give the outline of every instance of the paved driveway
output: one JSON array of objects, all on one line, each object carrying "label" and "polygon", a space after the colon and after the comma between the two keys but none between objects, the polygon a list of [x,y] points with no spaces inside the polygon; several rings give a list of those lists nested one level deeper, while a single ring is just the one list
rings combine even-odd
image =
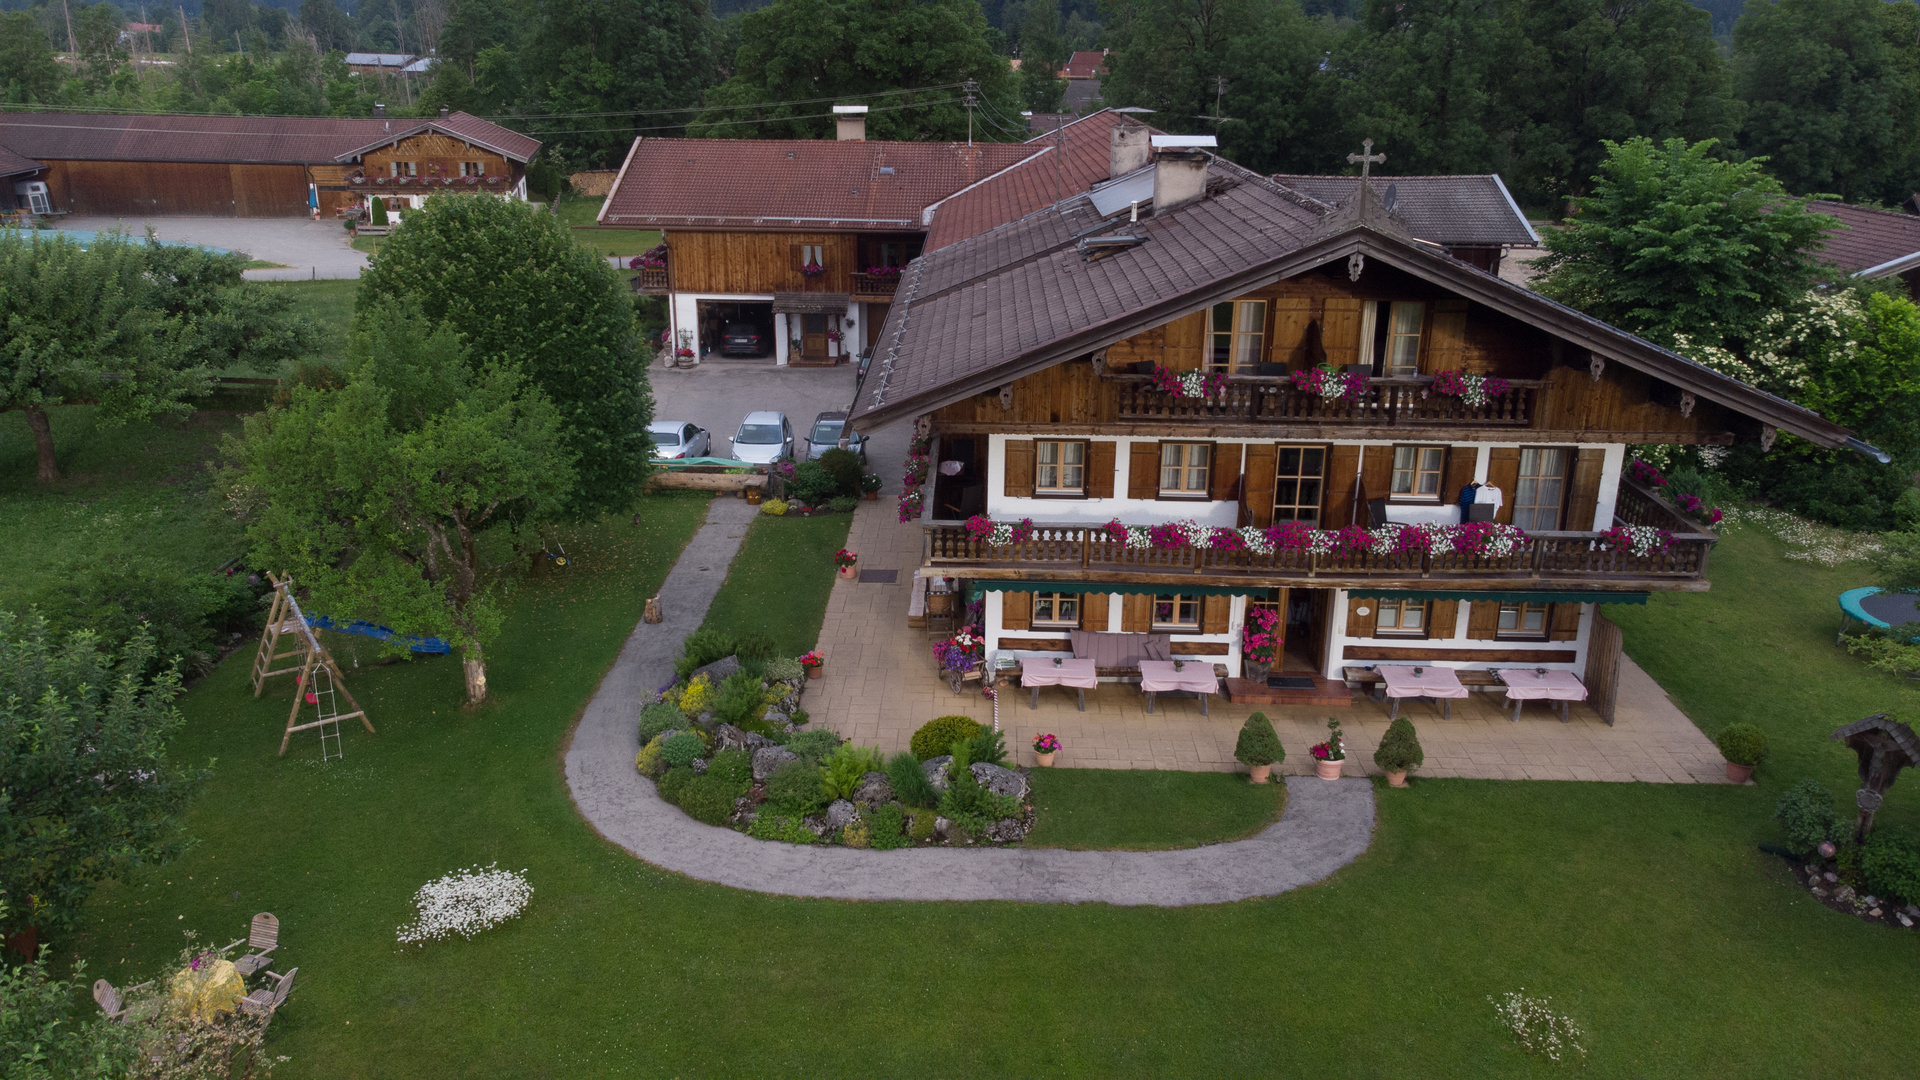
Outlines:
[{"label": "paved driveway", "polygon": [[[768,361],[709,360],[690,370],[654,367],[649,370],[657,419],[689,421],[712,432],[714,456],[728,456],[728,441],[749,412],[761,410],[785,411],[794,429],[797,454],[804,455],[804,444],[798,443],[819,411],[846,410],[853,399],[857,375],[853,365],[831,368],[781,368]],[[897,495],[911,424],[903,421],[880,431],[862,432],[872,437],[868,450],[869,470],[883,478],[883,493]]]},{"label": "paved driveway", "polygon": [[119,227],[136,237],[143,236],[149,225],[162,240],[183,242],[247,253],[252,258],[284,265],[288,269],[257,269],[244,272],[250,280],[357,279],[368,264],[366,255],[351,248],[343,225],[338,220],[299,218],[249,218],[191,215],[157,215],[150,217],[73,216],[61,220],[58,228],[102,231]]}]

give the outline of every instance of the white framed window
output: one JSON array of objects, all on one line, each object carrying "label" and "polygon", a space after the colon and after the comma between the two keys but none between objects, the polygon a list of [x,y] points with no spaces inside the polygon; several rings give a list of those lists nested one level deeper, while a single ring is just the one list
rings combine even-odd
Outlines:
[{"label": "white framed window", "polygon": [[801,244],[801,260],[803,265],[815,265],[824,266],[824,246],[815,244]]},{"label": "white framed window", "polygon": [[1423,500],[1439,500],[1446,448],[1438,446],[1395,446],[1390,494],[1394,499]]},{"label": "white framed window", "polygon": [[1310,524],[1318,524],[1324,478],[1326,448],[1322,446],[1293,446],[1281,445],[1276,447],[1276,476],[1273,521],[1301,521]]},{"label": "white framed window", "polygon": [[1030,624],[1035,627],[1066,628],[1077,628],[1080,622],[1081,598],[1079,594],[1063,593],[1043,593],[1035,595]]},{"label": "white framed window", "polygon": [[480,161],[461,161],[461,177],[483,177],[485,173],[485,163]]},{"label": "white framed window", "polygon": [[1158,594],[1153,597],[1152,628],[1158,630],[1196,632],[1200,624],[1200,615],[1202,599],[1199,595],[1177,594]]},{"label": "white framed window", "polygon": [[390,161],[390,176],[395,177],[417,177],[417,163],[412,161]]},{"label": "white framed window", "polygon": [[1036,445],[1035,493],[1041,495],[1070,496],[1083,496],[1087,443],[1078,441],[1056,441],[1040,440]]},{"label": "white framed window", "polygon": [[1549,605],[1545,603],[1519,602],[1508,603],[1503,602],[1500,609],[1496,635],[1498,638],[1543,640],[1548,636],[1549,614]]},{"label": "white framed window", "polygon": [[1208,494],[1211,448],[1210,443],[1161,443],[1161,473],[1159,489],[1161,498],[1205,498]]},{"label": "white framed window", "polygon": [[1259,363],[1263,347],[1267,305],[1265,301],[1228,301],[1214,305],[1211,312],[1211,329],[1206,367],[1210,371],[1228,373],[1251,371]]},{"label": "white framed window", "polygon": [[1565,497],[1567,468],[1572,454],[1565,448],[1522,448],[1519,475],[1514,500],[1513,525],[1530,532],[1557,530],[1561,528],[1562,505]]},{"label": "white framed window", "polygon": [[1390,377],[1417,375],[1421,332],[1424,320],[1425,306],[1422,302],[1395,302],[1391,303],[1384,374]]},{"label": "white framed window", "polygon": [[1429,610],[1426,602],[1402,599],[1398,600],[1382,600],[1377,600],[1376,636],[1427,637],[1429,630]]}]

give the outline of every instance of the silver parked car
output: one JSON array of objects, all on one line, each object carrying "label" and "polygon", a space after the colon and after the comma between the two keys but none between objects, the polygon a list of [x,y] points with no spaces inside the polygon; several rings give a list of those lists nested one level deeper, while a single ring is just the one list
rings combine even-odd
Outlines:
[{"label": "silver parked car", "polygon": [[731,442],[731,455],[733,459],[755,464],[769,464],[778,460],[792,458],[795,439],[785,413],[774,411],[757,411],[749,414],[742,422]]},{"label": "silver parked car", "polygon": [[[817,460],[828,450],[837,448],[849,414],[844,411],[829,411],[818,414],[805,440],[807,444],[806,460]],[[858,455],[863,465],[867,462],[866,438],[858,433],[848,431],[848,450]]]},{"label": "silver parked car", "polygon": [[677,459],[709,456],[711,449],[711,437],[708,431],[689,422],[668,420],[656,420],[649,425],[648,434],[654,444],[654,457],[661,459]]}]

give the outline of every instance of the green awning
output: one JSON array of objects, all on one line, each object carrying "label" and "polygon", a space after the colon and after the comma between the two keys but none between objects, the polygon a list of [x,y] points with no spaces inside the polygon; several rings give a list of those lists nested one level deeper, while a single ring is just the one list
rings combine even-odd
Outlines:
[{"label": "green awning", "polygon": [[1039,592],[1073,594],[1172,594],[1214,596],[1264,595],[1268,589],[1254,586],[1216,587],[1191,585],[1171,586],[1160,584],[1105,582],[1051,582],[977,580],[969,583],[968,594],[971,601],[985,592],[1001,592],[1028,593]]},{"label": "green awning", "polygon": [[1645,604],[1648,599],[1648,593],[1606,592],[1508,592],[1484,591],[1414,591],[1356,588],[1350,590],[1350,596],[1389,600],[1409,600],[1414,601],[1453,600],[1548,603]]}]

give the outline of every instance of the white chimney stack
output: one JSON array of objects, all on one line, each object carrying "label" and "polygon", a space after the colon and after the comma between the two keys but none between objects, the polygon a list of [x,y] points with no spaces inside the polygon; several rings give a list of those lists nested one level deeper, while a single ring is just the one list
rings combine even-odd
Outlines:
[{"label": "white chimney stack", "polygon": [[1148,129],[1143,126],[1128,124],[1116,124],[1111,128],[1110,149],[1110,179],[1118,178],[1145,166],[1151,158]]},{"label": "white chimney stack", "polygon": [[1156,135],[1151,138],[1154,165],[1153,184],[1153,204],[1155,217],[1199,199],[1205,195],[1207,167],[1211,156],[1207,153],[1218,145],[1214,136],[1180,136]]},{"label": "white chimney stack", "polygon": [[836,136],[839,141],[864,141],[866,137],[865,130],[866,116],[870,108],[865,105],[836,105],[831,108],[836,122]]}]

